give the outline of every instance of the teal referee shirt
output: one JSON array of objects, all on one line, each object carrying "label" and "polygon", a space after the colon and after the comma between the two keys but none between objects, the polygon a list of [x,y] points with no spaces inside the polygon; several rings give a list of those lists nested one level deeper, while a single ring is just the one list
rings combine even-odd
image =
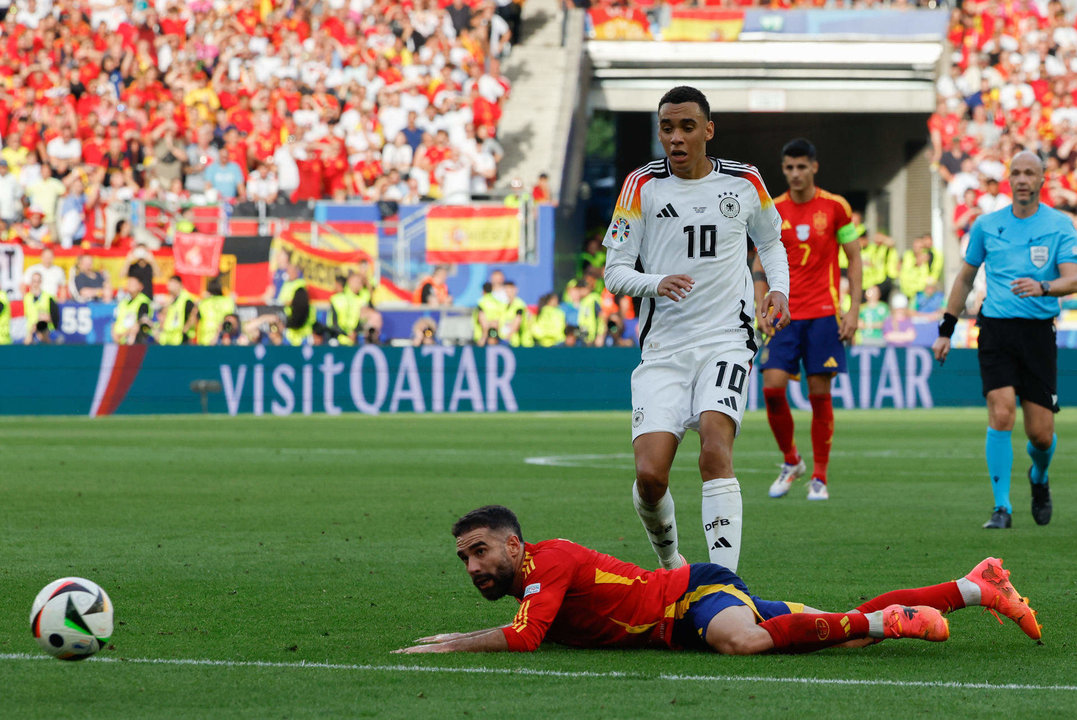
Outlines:
[{"label": "teal referee shirt", "polygon": [[977,218],[972,227],[964,261],[976,267],[984,264],[988,291],[981,311],[984,316],[994,318],[1050,319],[1060,313],[1060,298],[1044,296],[1021,298],[1012,292],[1011,282],[1021,277],[1029,277],[1039,281],[1059,278],[1058,265],[1062,263],[1077,263],[1077,233],[1070,218],[1062,212],[1041,204],[1035,214],[1025,220],[1015,217],[1010,206]]}]

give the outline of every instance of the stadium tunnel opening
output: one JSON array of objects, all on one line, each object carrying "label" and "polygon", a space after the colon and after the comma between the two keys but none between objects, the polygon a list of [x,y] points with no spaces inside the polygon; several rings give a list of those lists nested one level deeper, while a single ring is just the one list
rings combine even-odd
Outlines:
[{"label": "stadium tunnel opening", "polygon": [[[853,209],[863,212],[867,228],[892,236],[899,250],[904,250],[915,237],[931,232],[932,207],[928,113],[773,113],[725,112],[715,107],[712,117],[715,122],[715,137],[708,145],[708,155],[756,165],[773,197],[787,190],[781,170],[781,148],[790,138],[806,137],[816,145],[819,163],[817,186],[846,197]],[[583,174],[585,188],[581,195],[581,227],[579,237],[565,239],[575,242],[606,230],[624,177],[640,166],[664,155],[657,138],[655,112],[592,111]],[[579,246],[559,248],[561,252],[579,252]]]}]

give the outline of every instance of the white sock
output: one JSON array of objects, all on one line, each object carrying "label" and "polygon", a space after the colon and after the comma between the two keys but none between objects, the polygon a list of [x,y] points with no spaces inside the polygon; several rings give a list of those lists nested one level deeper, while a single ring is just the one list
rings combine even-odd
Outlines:
[{"label": "white sock", "polygon": [[702,517],[705,536],[709,550],[710,562],[721,565],[735,572],[739,561],[742,527],[742,501],[739,483],[736,478],[719,478],[704,482],[702,486]]},{"label": "white sock", "polygon": [[965,603],[966,607],[972,607],[979,606],[981,602],[981,590],[979,586],[966,578],[962,577],[955,581],[957,585]]},{"label": "white sock", "polygon": [[633,503],[649,539],[663,567],[671,567],[679,564],[678,541],[674,502],[668,489],[656,504],[647,503],[640,497],[637,483],[634,481],[632,491]]},{"label": "white sock", "polygon": [[882,610],[865,614],[865,618],[868,620],[869,626],[868,636],[872,638],[885,638],[884,623],[883,625]]}]

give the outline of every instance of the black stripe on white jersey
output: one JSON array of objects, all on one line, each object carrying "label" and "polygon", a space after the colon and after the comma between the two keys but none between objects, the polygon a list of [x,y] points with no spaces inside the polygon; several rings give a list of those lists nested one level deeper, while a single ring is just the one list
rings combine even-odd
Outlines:
[{"label": "black stripe on white jersey", "polygon": [[671,203],[667,203],[665,207],[663,207],[661,211],[656,214],[656,217],[661,218],[663,217],[668,218],[675,218],[680,217],[675,208],[674,208]]},{"label": "black stripe on white jersey", "polygon": [[746,304],[744,300],[740,301],[741,307],[739,317],[741,321],[741,328],[745,329],[747,336],[747,340],[746,347],[754,353],[758,351],[758,347],[755,341],[755,331],[753,325],[753,319],[745,313]]},{"label": "black stripe on white jersey", "polygon": [[761,175],[756,167],[751,165],[727,160],[720,160],[715,158],[711,158],[716,164],[716,168],[718,172],[726,174],[737,175],[749,174],[756,177],[763,183]]}]

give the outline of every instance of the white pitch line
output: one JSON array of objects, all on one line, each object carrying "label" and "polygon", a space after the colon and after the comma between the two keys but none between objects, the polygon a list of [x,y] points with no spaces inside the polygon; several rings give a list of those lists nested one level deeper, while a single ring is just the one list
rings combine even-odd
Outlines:
[{"label": "white pitch line", "polygon": [[[188,666],[342,670],[355,671],[509,675],[520,675],[577,679],[633,679],[702,682],[743,682],[814,685],[859,686],[880,686],[906,688],[921,688],[1029,691],[1077,691],[1077,685],[1037,685],[1027,684],[944,681],[917,681],[873,679],[714,675],[651,674],[615,671],[600,672],[590,671],[563,671],[526,668],[452,667],[433,667],[414,665],[347,664],[303,661],[290,662],[214,660],[210,659],[124,658],[96,656],[86,661],[93,663],[120,663]],[[47,655],[18,653],[0,653],[0,660],[51,660]]]}]

